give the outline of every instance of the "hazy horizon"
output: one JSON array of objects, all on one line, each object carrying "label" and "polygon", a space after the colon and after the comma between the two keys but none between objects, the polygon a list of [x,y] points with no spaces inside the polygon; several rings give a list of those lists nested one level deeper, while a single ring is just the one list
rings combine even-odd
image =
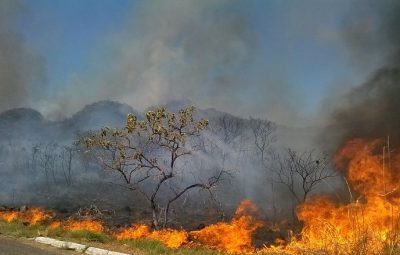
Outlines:
[{"label": "hazy horizon", "polygon": [[271,0],[233,1],[183,1],[179,0],[161,1],[147,1],[131,0],[101,1],[1,0],[0,52],[4,52],[0,65],[7,71],[0,72],[1,97],[0,111],[16,107],[31,107],[38,110],[50,119],[60,119],[70,116],[88,104],[103,100],[112,100],[128,104],[140,111],[152,105],[164,104],[172,100],[191,100],[199,108],[213,108],[243,117],[253,116],[268,119],[280,124],[293,127],[324,126],[332,123],[332,112],[348,103],[343,95],[371,79],[379,69],[389,64],[399,45],[391,33],[392,20],[396,18],[396,1],[318,1],[312,0],[297,2]]}]

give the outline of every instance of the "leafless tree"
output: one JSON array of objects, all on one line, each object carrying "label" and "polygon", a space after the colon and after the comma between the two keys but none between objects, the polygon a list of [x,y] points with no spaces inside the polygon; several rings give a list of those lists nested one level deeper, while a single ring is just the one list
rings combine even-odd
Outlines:
[{"label": "leafless tree", "polygon": [[[194,108],[190,107],[181,110],[177,113],[168,112],[163,107],[147,112],[145,120],[139,122],[135,115],[128,115],[125,128],[115,129],[104,128],[100,131],[87,136],[84,140],[85,145],[97,156],[106,169],[119,174],[123,181],[123,186],[131,190],[138,191],[148,200],[152,211],[153,225],[158,228],[163,218],[163,227],[167,226],[170,206],[184,194],[193,189],[202,189],[211,192],[219,183],[225,174],[225,170],[207,171],[190,171],[191,167],[188,167],[189,161],[184,159],[193,158],[199,147],[194,138],[200,135],[208,124],[206,119],[195,120],[193,116]],[[205,177],[208,172],[210,176]]]},{"label": "leafless tree", "polygon": [[72,184],[72,175],[73,159],[75,154],[75,150],[77,150],[70,146],[64,146],[61,150],[60,155],[59,153],[60,162],[60,166],[62,170],[66,184],[69,186]]},{"label": "leafless tree", "polygon": [[216,118],[216,119],[212,126],[212,131],[216,134],[220,135],[222,139],[222,141],[226,144],[231,145],[233,141],[243,133],[245,129],[245,121],[241,118],[226,113]]},{"label": "leafless tree", "polygon": [[270,146],[275,140],[276,139],[275,135],[276,125],[272,122],[267,120],[257,119],[250,117],[249,126],[250,129],[254,140],[254,143],[257,149],[260,154],[261,163],[265,165],[265,158],[267,153],[269,152]]},{"label": "leafless tree", "polygon": [[40,169],[44,172],[46,180],[46,184],[49,192],[50,190],[50,179],[51,177],[53,181],[56,185],[57,183],[56,173],[57,169],[57,159],[58,155],[56,153],[56,146],[52,144],[41,144],[36,148],[37,152],[37,162]]},{"label": "leafless tree", "polygon": [[[250,134],[252,138],[258,158],[259,165],[263,170],[267,170],[268,168],[267,156],[272,154],[273,152],[271,147],[276,138],[275,136],[276,126],[273,122],[267,120],[252,118],[251,116],[248,123],[248,127],[250,131]],[[271,203],[273,210],[273,216],[276,217],[277,208],[275,199],[276,195],[275,188],[275,184],[272,177],[268,174],[267,180],[270,186],[272,199]]]},{"label": "leafless tree", "polygon": [[331,167],[329,159],[323,154],[317,154],[313,150],[300,153],[290,149],[287,149],[282,157],[278,156],[275,156],[273,171],[275,173],[276,181],[284,185],[293,196],[297,203],[301,203],[305,202],[309,194],[323,181],[337,175]]}]

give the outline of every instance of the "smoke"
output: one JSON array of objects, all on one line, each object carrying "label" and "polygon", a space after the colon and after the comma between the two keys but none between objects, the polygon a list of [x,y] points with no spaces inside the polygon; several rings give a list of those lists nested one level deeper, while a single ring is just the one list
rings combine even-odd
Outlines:
[{"label": "smoke", "polygon": [[62,96],[62,105],[58,111],[73,108],[72,112],[86,104],[101,99],[109,99],[121,101],[131,105],[138,110],[142,110],[152,105],[163,104],[171,100],[207,98],[208,102],[230,96],[231,91],[235,91],[237,87],[241,85],[240,73],[245,65],[251,58],[255,46],[253,36],[249,30],[249,16],[246,12],[246,6],[236,1],[189,1],[176,0],[172,1],[146,1],[142,2],[132,10],[131,16],[119,33],[111,35],[109,44],[104,46],[101,57],[95,57],[97,64],[93,64],[92,71],[81,75],[72,81],[66,96]]},{"label": "smoke", "polygon": [[365,63],[370,63],[378,67],[369,74],[369,78],[359,86],[352,89],[331,101],[336,101],[335,107],[331,110],[331,125],[328,131],[324,130],[323,136],[339,130],[338,141],[340,143],[348,139],[357,137],[382,138],[389,136],[394,143],[399,144],[400,140],[399,132],[400,128],[400,37],[398,31],[400,24],[400,3],[395,1],[387,1],[380,4],[372,2],[365,5],[354,5],[357,9],[359,6],[361,10],[369,10],[365,14],[369,19],[364,16],[357,16],[353,23],[344,30],[344,37],[355,63],[360,63],[361,68],[365,68]]},{"label": "smoke", "polygon": [[[285,79],[286,75],[283,70],[269,70],[267,66],[274,66],[273,62],[260,55],[259,33],[254,16],[254,2],[232,1],[212,1],[174,0],[172,1],[143,1],[134,6],[129,13],[129,17],[122,23],[120,31],[104,35],[104,41],[93,53],[89,69],[75,75],[64,89],[59,90],[60,95],[47,102],[39,109],[50,118],[61,118],[72,114],[87,104],[102,100],[113,100],[126,103],[141,111],[150,106],[163,104],[176,100],[190,100],[203,109],[211,107],[245,117],[250,115],[264,118],[266,117],[282,122],[295,122],[298,118],[294,118],[296,108],[294,104],[292,89]],[[278,99],[277,94],[283,94]]]},{"label": "smoke", "polygon": [[26,43],[20,34],[16,32],[19,20],[26,11],[19,1],[7,0],[1,0],[0,3],[0,110],[10,109],[10,108],[30,105],[42,93],[41,88],[44,82],[44,65],[43,60],[32,51]]}]

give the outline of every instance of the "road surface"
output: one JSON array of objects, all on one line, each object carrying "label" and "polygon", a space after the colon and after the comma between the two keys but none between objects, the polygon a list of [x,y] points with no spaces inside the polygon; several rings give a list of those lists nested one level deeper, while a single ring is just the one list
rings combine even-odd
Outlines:
[{"label": "road surface", "polygon": [[76,252],[58,249],[50,246],[39,244],[29,240],[25,239],[14,239],[6,237],[0,235],[0,255],[76,255]]}]

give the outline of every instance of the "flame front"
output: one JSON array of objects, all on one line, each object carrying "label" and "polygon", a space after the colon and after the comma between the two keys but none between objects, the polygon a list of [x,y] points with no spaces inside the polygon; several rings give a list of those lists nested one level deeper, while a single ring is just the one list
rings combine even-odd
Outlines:
[{"label": "flame front", "polygon": [[97,220],[83,219],[85,220],[68,220],[66,223],[64,228],[71,231],[87,230],[89,231],[101,233],[104,229],[102,222],[101,222]]},{"label": "flame front", "polygon": [[162,242],[166,246],[172,248],[176,248],[180,247],[187,242],[188,238],[188,233],[183,230],[179,230],[167,229],[151,231],[150,227],[146,225],[142,224],[138,224],[131,227],[122,230],[115,235],[118,240],[123,240],[144,238],[148,239],[155,240]]},{"label": "flame front", "polygon": [[400,154],[385,154],[385,148],[382,142],[378,140],[370,141],[356,139],[348,142],[336,155],[335,160],[339,167],[345,168],[349,186],[353,191],[351,202],[346,204],[337,204],[327,197],[317,197],[310,199],[298,207],[297,213],[298,219],[305,224],[301,233],[301,241],[293,241],[286,249],[323,250],[331,254],[381,254],[386,250],[395,249],[399,242],[400,218],[399,204],[400,200],[399,180],[400,160]]},{"label": "flame front", "polygon": [[8,222],[10,222],[14,220],[18,219],[18,212],[16,211],[0,211],[0,218]]},{"label": "flame front", "polygon": [[161,230],[155,231],[151,233],[148,237],[150,239],[157,240],[161,242],[166,246],[172,248],[176,248],[180,247],[184,244],[187,243],[188,238],[188,234],[187,232],[183,230],[163,229]]},{"label": "flame front", "polygon": [[165,229],[152,231],[147,225],[137,224],[125,229],[120,230],[116,235],[117,240],[137,239],[142,238],[161,241],[166,246],[172,248],[177,248],[187,243],[189,238],[190,237],[196,241],[208,246],[216,248],[230,253],[243,252],[249,252],[254,251],[252,244],[252,237],[253,233],[260,225],[252,215],[256,214],[257,208],[251,202],[250,200],[244,200],[239,205],[236,211],[234,219],[230,222],[221,222],[206,227],[200,230],[188,232],[181,230]]},{"label": "flame front", "polygon": [[253,233],[261,224],[255,220],[256,219],[252,216],[258,209],[248,200],[244,200],[239,205],[236,211],[234,219],[230,222],[222,222],[211,225],[197,231],[193,231],[190,233],[194,238],[196,240],[206,245],[218,248],[229,253],[250,252],[254,251],[252,244],[252,237]]},{"label": "flame front", "polygon": [[116,238],[119,240],[126,240],[133,239],[146,238],[150,235],[151,231],[149,227],[149,226],[142,224],[137,224],[127,228],[123,229],[116,234]]},{"label": "flame front", "polygon": [[46,211],[40,208],[30,208],[24,211],[0,211],[0,218],[8,222],[10,222],[14,220],[19,220],[31,224],[29,225],[34,225],[40,222],[42,222],[50,219],[54,216],[52,212]]}]

